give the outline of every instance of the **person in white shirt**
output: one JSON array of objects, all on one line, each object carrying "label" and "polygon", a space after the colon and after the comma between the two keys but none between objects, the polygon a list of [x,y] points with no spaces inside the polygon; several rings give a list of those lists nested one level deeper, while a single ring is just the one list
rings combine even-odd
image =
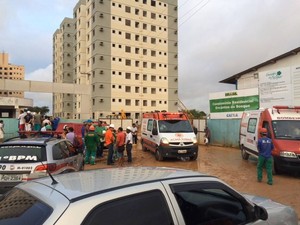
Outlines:
[{"label": "person in white shirt", "polygon": [[24,131],[25,129],[25,120],[24,118],[27,113],[25,112],[23,111],[25,110],[20,110],[20,113],[18,117],[19,123],[19,131]]},{"label": "person in white shirt", "polygon": [[132,131],[132,129],[130,126],[126,128],[126,133],[127,133],[125,142],[126,144],[126,150],[128,161],[130,164],[132,161],[132,147],[133,139],[131,131]]},{"label": "person in white shirt", "polygon": [[138,130],[136,124],[133,123],[132,132],[133,140],[133,144],[137,144],[137,132]]}]

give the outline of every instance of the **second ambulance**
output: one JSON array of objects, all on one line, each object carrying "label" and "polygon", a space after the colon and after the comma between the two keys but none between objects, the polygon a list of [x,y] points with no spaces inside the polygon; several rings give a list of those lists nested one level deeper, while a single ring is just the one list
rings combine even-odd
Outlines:
[{"label": "second ambulance", "polygon": [[300,172],[300,107],[276,106],[271,108],[249,111],[245,111],[242,116],[240,131],[240,146],[242,154],[242,158],[246,160],[248,159],[249,155],[258,156],[257,143],[258,140],[261,136],[259,132],[261,128],[266,128],[268,132],[267,136],[273,140],[274,145],[274,149],[272,153],[273,159],[274,173],[278,173],[285,171]]}]

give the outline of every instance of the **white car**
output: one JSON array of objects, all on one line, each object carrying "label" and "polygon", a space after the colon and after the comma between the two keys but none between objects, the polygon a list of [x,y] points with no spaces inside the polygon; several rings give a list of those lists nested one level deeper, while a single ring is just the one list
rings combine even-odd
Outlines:
[{"label": "white car", "polygon": [[283,224],[298,225],[297,216],[293,208],[263,198],[240,194],[218,178],[196,172],[171,168],[133,167],[114,168],[84,171],[73,173],[57,175],[38,179],[20,184],[4,195],[0,202],[0,225],[5,224],[10,225],[15,224],[38,225],[42,224],[55,225],[149,225],[209,225],[216,224],[220,225],[251,224]]}]

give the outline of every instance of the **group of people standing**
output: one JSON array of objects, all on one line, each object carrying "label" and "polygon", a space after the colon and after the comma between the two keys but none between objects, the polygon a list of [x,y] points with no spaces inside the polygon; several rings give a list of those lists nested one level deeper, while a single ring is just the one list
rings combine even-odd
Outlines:
[{"label": "group of people standing", "polygon": [[124,154],[126,150],[127,159],[128,163],[132,163],[132,145],[137,142],[134,142],[134,135],[137,133],[133,127],[128,126],[125,131],[120,126],[116,131],[114,124],[110,124],[109,126],[106,126],[106,123],[102,121],[98,121],[98,125],[93,125],[92,121],[88,120],[84,124],[82,128],[82,135],[85,145],[85,163],[88,164],[95,165],[95,161],[97,157],[102,159],[104,147],[108,149],[107,161],[107,165],[114,165],[115,161],[119,166],[123,166],[124,162]]},{"label": "group of people standing", "polygon": [[41,115],[40,112],[32,112],[28,110],[20,110],[20,113],[18,117],[18,124],[19,131],[44,131],[55,130],[59,122],[59,118],[57,118],[51,119],[50,117]]}]

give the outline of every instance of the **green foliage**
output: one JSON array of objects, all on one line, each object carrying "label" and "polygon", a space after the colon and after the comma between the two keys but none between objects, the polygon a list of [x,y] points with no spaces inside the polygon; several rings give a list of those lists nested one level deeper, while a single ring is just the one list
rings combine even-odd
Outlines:
[{"label": "green foliage", "polygon": [[188,110],[187,113],[190,115],[192,115],[193,119],[202,119],[206,117],[206,113],[205,112],[194,109],[190,109],[192,110]]},{"label": "green foliage", "polygon": [[32,107],[29,107],[28,110],[34,112],[38,113],[39,111],[41,115],[47,115],[45,114],[49,113],[50,110],[49,110],[48,106],[43,106],[41,107],[36,106]]}]

